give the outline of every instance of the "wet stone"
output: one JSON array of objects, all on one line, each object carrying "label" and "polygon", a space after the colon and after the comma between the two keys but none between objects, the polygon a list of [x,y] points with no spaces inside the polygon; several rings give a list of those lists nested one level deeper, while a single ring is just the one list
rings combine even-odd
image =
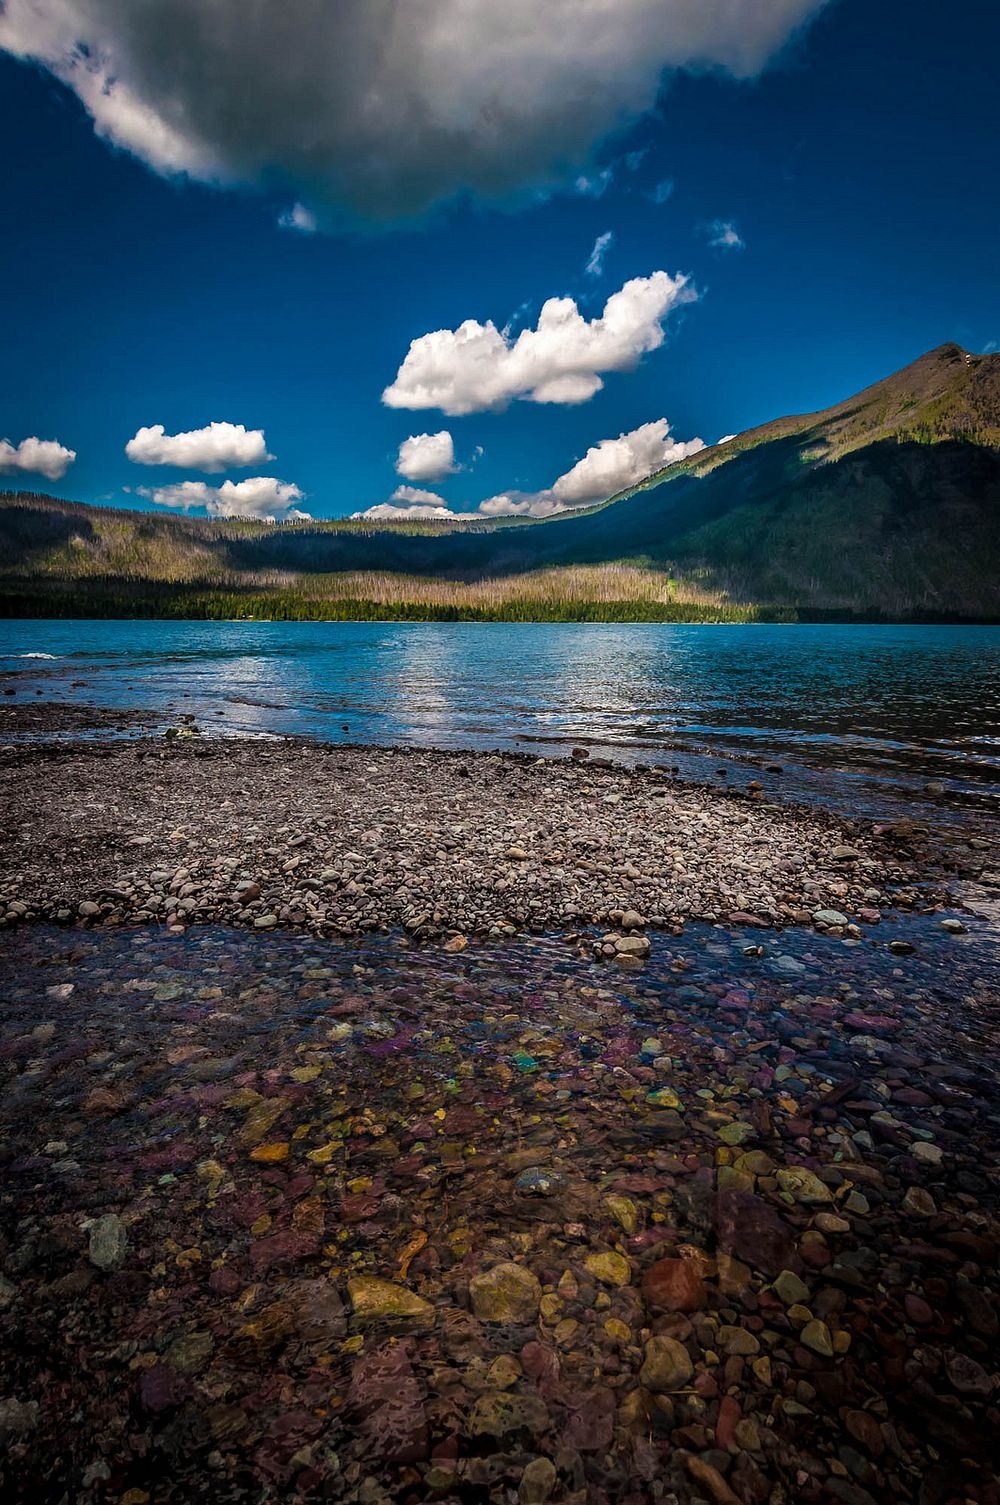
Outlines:
[{"label": "wet stone", "polygon": [[[211,863],[226,863],[224,888],[281,922],[265,934],[193,924],[179,934],[142,926],[8,929],[0,962],[0,1456],[5,1505],[105,1497],[119,1505],[283,1499],[365,1505],[443,1500],[730,1502],[951,1505],[952,1484],[977,1505],[998,1505],[992,1450],[1000,1239],[995,1182],[997,1089],[991,1054],[1000,997],[995,951],[981,942],[974,918],[958,945],[931,912],[901,915],[882,897],[880,937],[851,944],[800,919],[781,929],[777,966],[773,906],[746,894],[762,927],[686,920],[682,934],[660,935],[641,966],[609,965],[593,951],[609,926],[626,936],[625,867],[615,873],[597,926],[523,939],[485,934],[459,915],[428,945],[409,929],[354,939],[287,934],[261,859],[269,846],[306,878],[295,903],[358,904],[386,842],[375,815],[339,848],[299,810],[242,850],[137,849],[164,893],[212,881]],[[427,856],[406,875],[417,930],[435,921],[418,888],[441,852],[454,884],[463,854],[457,819],[429,833]],[[505,869],[531,887],[549,870],[546,834],[511,799],[504,839],[531,854]],[[865,855],[836,864],[844,914],[866,903],[869,841],[852,830],[844,842]],[[886,934],[913,937],[914,953],[889,959]],[[644,896],[635,912],[658,927],[656,903]]]},{"label": "wet stone", "polygon": [[538,1280],[530,1270],[511,1262],[501,1262],[487,1271],[473,1277],[469,1286],[474,1314],[481,1320],[493,1323],[525,1324],[533,1322],[537,1315],[542,1293]]}]

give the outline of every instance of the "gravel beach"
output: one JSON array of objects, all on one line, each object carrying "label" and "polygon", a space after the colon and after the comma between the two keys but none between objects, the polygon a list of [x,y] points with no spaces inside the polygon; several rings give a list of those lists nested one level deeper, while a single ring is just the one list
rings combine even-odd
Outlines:
[{"label": "gravel beach", "polygon": [[598,926],[617,936],[683,925],[693,919],[768,927],[801,924],[858,936],[886,913],[947,903],[949,881],[988,874],[996,859],[983,836],[931,833],[907,820],[875,825],[773,801],[781,779],[762,774],[760,787],[732,792],[680,784],[658,769],[628,769],[591,759],[332,746],[313,743],[160,738],[127,742],[26,744],[0,750],[0,778],[5,814],[0,855],[0,922],[11,925],[39,918],[78,925],[152,921],[174,926],[217,921],[265,930],[293,926],[318,934],[350,935],[398,925],[420,938],[459,943],[468,936]]}]

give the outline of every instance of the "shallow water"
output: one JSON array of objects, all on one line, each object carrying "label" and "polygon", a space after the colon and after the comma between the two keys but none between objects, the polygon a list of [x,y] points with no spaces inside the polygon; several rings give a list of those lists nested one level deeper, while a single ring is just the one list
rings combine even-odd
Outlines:
[{"label": "shallow water", "polygon": [[578,743],[625,758],[674,763],[688,776],[712,777],[721,759],[778,760],[788,793],[877,814],[892,794],[918,799],[927,780],[945,781],[952,801],[995,811],[1000,793],[1000,628],[938,627],[363,623],[54,622],[0,622],[0,673],[19,696],[140,710],[157,730],[190,713],[205,732],[236,735],[303,734],[327,740],[556,751]]},{"label": "shallow water", "polygon": [[[848,1501],[996,1499],[988,1402],[998,1300],[995,1237],[998,1088],[990,1057],[1000,1010],[1000,953],[987,926],[950,938],[930,916],[887,923],[867,942],[692,926],[683,938],[654,937],[651,962],[637,971],[596,962],[585,946],[543,935],[448,955],[377,936],[359,945],[217,929],[11,932],[0,960],[0,1243],[0,1393],[21,1406],[0,1469],[7,1499],[22,1501],[462,1500],[512,1499],[532,1458],[553,1459],[554,1501],[702,1499],[686,1459],[727,1479],[741,1501],[763,1501],[795,1479],[797,1501]],[[497,1322],[479,1310],[476,1281],[500,1260],[534,1273],[542,1308]],[[696,1262],[695,1291],[681,1311],[659,1311],[651,1272],[664,1257]],[[659,1391],[645,1365],[651,1331],[680,1343],[694,1377]],[[386,1280],[416,1303],[412,1317],[365,1311],[365,1281]],[[774,1180],[799,1165],[826,1179],[804,1204]],[[798,1272],[798,1307],[771,1288],[784,1266]],[[818,1352],[803,1310],[838,1349]],[[913,955],[890,956],[888,940],[909,940]]]}]

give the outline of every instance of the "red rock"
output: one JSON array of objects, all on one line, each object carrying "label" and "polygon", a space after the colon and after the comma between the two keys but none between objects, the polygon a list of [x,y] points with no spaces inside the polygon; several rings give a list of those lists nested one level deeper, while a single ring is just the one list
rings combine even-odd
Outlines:
[{"label": "red rock", "polygon": [[649,1304],[666,1311],[691,1312],[703,1309],[706,1305],[707,1291],[699,1268],[695,1260],[680,1258],[666,1258],[656,1262],[647,1269],[642,1278],[642,1293]]},{"label": "red rock", "polygon": [[913,1293],[907,1293],[904,1298],[904,1306],[906,1313],[910,1320],[920,1325],[930,1325],[933,1321],[933,1313],[928,1303],[919,1296]]},{"label": "red rock", "polygon": [[359,1431],[382,1460],[398,1463],[412,1463],[426,1459],[429,1449],[428,1429],[421,1388],[415,1376],[406,1345],[389,1344],[359,1358],[354,1368],[348,1394],[348,1406],[358,1419]]},{"label": "red rock", "polygon": [[741,1407],[734,1397],[727,1395],[721,1401],[715,1428],[717,1445],[733,1453],[739,1450],[734,1438],[734,1430],[742,1416]]},{"label": "red rock", "polygon": [[791,1232],[774,1208],[751,1192],[725,1191],[718,1194],[715,1201],[719,1242],[721,1247],[752,1267],[772,1276],[777,1276],[785,1268],[796,1270],[801,1267]]}]

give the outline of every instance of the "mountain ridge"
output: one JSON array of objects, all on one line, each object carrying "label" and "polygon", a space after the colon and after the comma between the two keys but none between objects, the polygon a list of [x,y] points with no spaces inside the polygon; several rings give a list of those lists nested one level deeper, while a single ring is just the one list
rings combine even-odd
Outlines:
[{"label": "mountain ridge", "polygon": [[0,609],[7,615],[174,615],[334,616],[406,615],[616,618],[679,616],[937,620],[1000,620],[1000,355],[976,356],[949,342],[826,410],[774,419],[688,457],[601,504],[548,518],[397,524],[347,520],[272,525],[103,509],[22,493],[0,494]]}]

